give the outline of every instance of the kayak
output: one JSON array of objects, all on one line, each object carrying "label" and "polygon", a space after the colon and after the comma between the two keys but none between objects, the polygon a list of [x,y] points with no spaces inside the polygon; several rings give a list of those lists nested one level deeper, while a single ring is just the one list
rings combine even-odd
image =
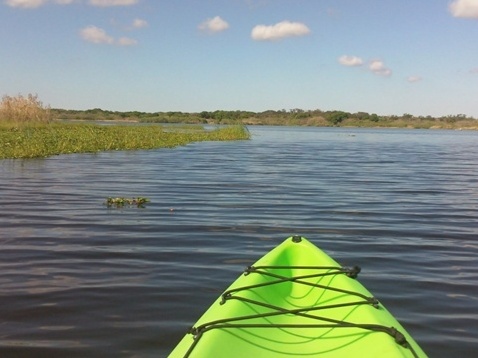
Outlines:
[{"label": "kayak", "polygon": [[252,265],[225,291],[217,299],[186,334],[171,353],[168,358],[215,358],[226,357],[230,358],[305,357],[428,357],[410,335],[382,304],[356,279],[360,271],[359,267],[343,267],[307,239],[300,236],[291,236]]}]

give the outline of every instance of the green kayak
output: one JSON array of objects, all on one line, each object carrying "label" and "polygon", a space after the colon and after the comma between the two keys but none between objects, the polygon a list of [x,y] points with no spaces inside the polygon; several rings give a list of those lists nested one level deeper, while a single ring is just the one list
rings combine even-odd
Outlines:
[{"label": "green kayak", "polygon": [[216,358],[307,357],[426,357],[425,353],[392,315],[355,279],[361,268],[355,267],[349,268],[343,267],[306,239],[298,235],[287,239],[248,268],[209,308],[178,344],[169,357]]}]

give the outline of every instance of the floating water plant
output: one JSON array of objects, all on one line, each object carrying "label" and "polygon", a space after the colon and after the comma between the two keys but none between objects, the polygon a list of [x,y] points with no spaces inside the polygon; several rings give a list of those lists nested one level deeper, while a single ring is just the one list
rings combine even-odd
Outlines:
[{"label": "floating water plant", "polygon": [[148,149],[161,148],[170,148],[195,142],[206,141],[224,141],[250,139],[250,135],[246,127],[240,126],[221,127],[213,130],[199,129],[188,131],[181,129],[169,128],[165,131],[160,125],[140,126],[112,125],[106,126],[82,123],[66,123],[56,122],[46,123],[38,122],[26,123],[20,126],[15,122],[3,121],[0,115],[0,159],[13,158],[27,158],[46,157],[54,155],[74,153],[91,153],[103,151]]},{"label": "floating water plant", "polygon": [[134,206],[143,208],[144,207],[146,203],[150,202],[150,200],[144,197],[130,198],[119,197],[115,198],[109,197],[106,199],[106,203],[107,207],[115,207],[119,208],[127,206]]}]

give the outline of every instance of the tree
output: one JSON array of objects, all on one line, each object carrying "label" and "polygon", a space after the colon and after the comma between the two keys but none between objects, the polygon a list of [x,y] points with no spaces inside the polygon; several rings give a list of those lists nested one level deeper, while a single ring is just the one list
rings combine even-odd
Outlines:
[{"label": "tree", "polygon": [[380,118],[377,114],[374,113],[369,116],[369,120],[374,121],[372,122],[377,122],[381,119]]},{"label": "tree", "polygon": [[334,111],[330,112],[327,112],[325,118],[334,125],[337,125],[350,116],[350,113],[345,112],[341,111]]},{"label": "tree", "polygon": [[203,112],[200,112],[199,116],[201,117],[199,118],[208,119],[212,118],[212,116],[210,112],[206,111],[201,111]]}]

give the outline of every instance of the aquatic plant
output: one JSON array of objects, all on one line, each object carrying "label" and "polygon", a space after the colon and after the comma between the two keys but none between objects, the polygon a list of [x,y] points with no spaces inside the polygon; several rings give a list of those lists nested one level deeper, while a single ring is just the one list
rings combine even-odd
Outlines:
[{"label": "aquatic plant", "polygon": [[207,130],[202,127],[195,127],[191,130],[169,128],[165,129],[158,125],[102,125],[86,123],[64,123],[54,122],[42,125],[36,124],[17,126],[2,126],[0,121],[0,159],[11,158],[25,158],[46,157],[54,155],[76,153],[87,153],[104,151],[119,150],[151,149],[165,147],[174,147],[200,141],[224,141],[249,139],[250,135],[245,126],[220,127],[213,130]]},{"label": "aquatic plant", "polygon": [[109,196],[106,200],[105,204],[109,207],[115,207],[120,208],[126,206],[134,206],[143,208],[144,207],[146,203],[150,202],[150,200],[144,197],[130,198],[118,197],[114,198]]}]

